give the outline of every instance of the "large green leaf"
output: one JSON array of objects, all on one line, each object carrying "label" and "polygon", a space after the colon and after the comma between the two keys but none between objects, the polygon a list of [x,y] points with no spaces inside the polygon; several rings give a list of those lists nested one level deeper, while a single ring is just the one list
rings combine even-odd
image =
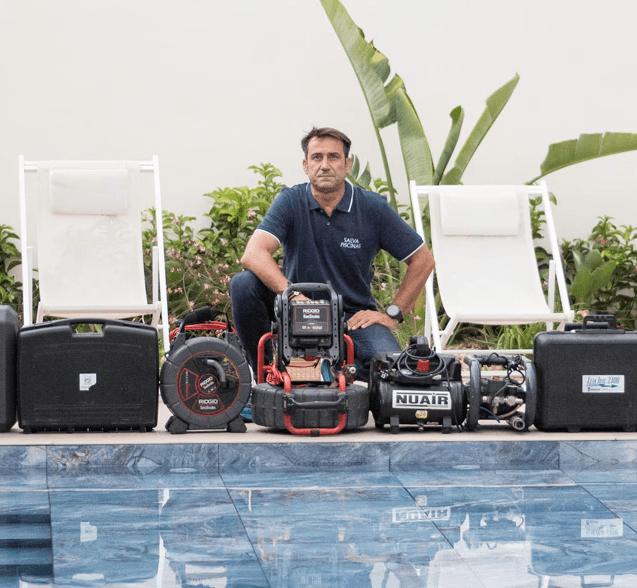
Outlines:
[{"label": "large green leaf", "polygon": [[324,9],[351,63],[364,94],[375,126],[380,129],[390,125],[396,122],[396,114],[393,105],[393,97],[400,88],[404,89],[404,84],[397,75],[385,86],[390,73],[390,66],[387,58],[374,47],[373,43],[365,41],[364,33],[353,21],[339,0],[321,0]]},{"label": "large green leaf", "polygon": [[519,80],[519,76],[517,73],[514,77],[488,97],[486,101],[487,105],[483,113],[470,134],[458,155],[454,166],[448,173],[443,176],[441,184],[458,184],[467,166],[480,144],[510,98]]},{"label": "large green leaf", "polygon": [[352,184],[366,190],[370,190],[371,183],[372,179],[369,164],[367,164],[363,172],[359,175],[360,167],[360,161],[356,155],[352,155],[352,168],[347,178]]},{"label": "large green leaf", "polygon": [[528,182],[530,184],[553,172],[578,163],[614,154],[630,151],[637,150],[637,134],[627,133],[607,132],[592,134],[581,134],[579,138],[556,143],[550,145],[546,156],[540,167],[541,174]]},{"label": "large green leaf", "polygon": [[433,161],[429,145],[417,113],[411,101],[404,90],[398,90],[395,101],[396,105],[397,121],[400,143],[408,181],[415,180],[418,185],[431,185],[433,177]]},{"label": "large green leaf", "polygon": [[440,155],[438,163],[436,167],[432,183],[434,185],[438,185],[450,160],[458,141],[464,117],[464,112],[463,107],[459,106],[451,111],[450,116],[452,120],[452,124],[443,149]]}]

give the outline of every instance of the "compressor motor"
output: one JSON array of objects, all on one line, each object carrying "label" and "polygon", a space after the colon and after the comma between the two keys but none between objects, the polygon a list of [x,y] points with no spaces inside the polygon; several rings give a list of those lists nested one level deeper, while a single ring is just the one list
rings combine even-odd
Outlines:
[{"label": "compressor motor", "polygon": [[443,433],[450,433],[454,425],[460,430],[465,419],[467,410],[466,390],[462,383],[461,374],[461,365],[454,356],[440,355],[431,350],[425,337],[413,335],[405,351],[377,354],[371,361],[369,385],[371,409],[377,429],[382,429],[385,424],[389,424],[391,433],[398,434],[400,425],[417,425],[421,431],[428,424],[441,424]]},{"label": "compressor motor", "polygon": [[[519,355],[503,355],[493,353],[483,356],[466,355],[463,361],[469,368],[470,373],[469,392],[469,407],[466,425],[468,430],[475,430],[478,426],[478,421],[483,419],[508,422],[512,429],[520,432],[527,431],[534,421],[536,411],[537,385],[535,368],[533,362]],[[483,373],[482,368],[492,366],[504,368],[505,373],[504,377],[497,379],[482,377]]]}]

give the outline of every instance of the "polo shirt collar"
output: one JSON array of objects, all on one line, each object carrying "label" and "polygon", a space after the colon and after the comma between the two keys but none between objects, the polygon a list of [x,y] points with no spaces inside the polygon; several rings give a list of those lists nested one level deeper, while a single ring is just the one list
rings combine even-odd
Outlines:
[{"label": "polo shirt collar", "polygon": [[[353,204],[353,186],[347,180],[345,183],[345,192],[335,209],[344,212],[350,212]],[[310,209],[313,210],[322,208],[312,193],[310,182],[306,183],[306,189],[310,204]]]}]

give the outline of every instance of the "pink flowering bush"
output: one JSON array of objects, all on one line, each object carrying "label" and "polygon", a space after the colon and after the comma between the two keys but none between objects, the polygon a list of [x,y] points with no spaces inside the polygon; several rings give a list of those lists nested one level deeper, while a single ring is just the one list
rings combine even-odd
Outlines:
[{"label": "pink flowering bush", "polygon": [[[269,163],[248,168],[260,176],[257,187],[220,188],[204,195],[213,199],[212,207],[206,215],[210,220],[210,226],[195,230],[192,225],[196,217],[177,215],[164,210],[163,221],[167,282],[168,304],[172,322],[192,309],[211,305],[231,316],[231,307],[228,289],[232,276],[242,270],[240,259],[250,236],[261,221],[273,200],[284,186],[276,181],[282,173]],[[156,243],[156,229],[153,210],[149,210],[144,216],[145,226],[143,233],[145,263],[149,281],[150,275],[152,246]]]}]

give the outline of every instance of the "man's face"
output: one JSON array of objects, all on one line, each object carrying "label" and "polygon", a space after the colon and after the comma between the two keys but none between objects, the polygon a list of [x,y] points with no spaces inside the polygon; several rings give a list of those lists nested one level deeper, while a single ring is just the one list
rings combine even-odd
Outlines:
[{"label": "man's face", "polygon": [[344,146],[341,140],[330,137],[312,138],[308,145],[308,158],[303,160],[303,168],[308,177],[314,192],[326,194],[342,190],[347,176],[351,168],[351,159],[344,156]]}]

